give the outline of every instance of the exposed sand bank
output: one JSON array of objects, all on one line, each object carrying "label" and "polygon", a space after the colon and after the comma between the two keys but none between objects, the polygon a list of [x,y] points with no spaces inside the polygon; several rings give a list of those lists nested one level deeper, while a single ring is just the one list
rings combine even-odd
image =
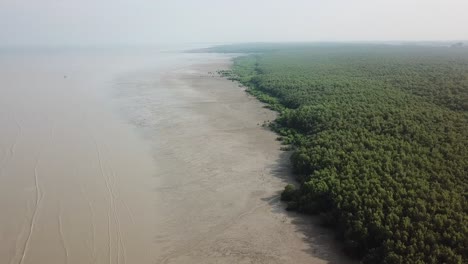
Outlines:
[{"label": "exposed sand bank", "polygon": [[275,140],[276,135],[260,125],[265,121],[275,119],[275,113],[265,108],[254,98],[247,94],[235,83],[207,73],[229,68],[230,60],[225,57],[207,59],[202,63],[168,72],[162,76],[160,85],[153,87],[149,85],[136,85],[138,92],[126,91],[140,96],[132,98],[138,106],[128,111],[131,117],[154,145],[153,150],[159,184],[154,191],[156,196],[155,211],[158,216],[155,223],[156,234],[155,239],[156,263],[345,263],[349,261],[338,251],[330,231],[310,224],[314,219],[286,212],[279,199],[279,192],[290,178],[288,164],[288,153],[280,151],[280,143]]}]

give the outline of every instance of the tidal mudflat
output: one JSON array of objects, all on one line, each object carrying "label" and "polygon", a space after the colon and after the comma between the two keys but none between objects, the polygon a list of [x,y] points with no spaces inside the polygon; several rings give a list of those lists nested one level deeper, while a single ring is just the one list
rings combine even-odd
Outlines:
[{"label": "tidal mudflat", "polygon": [[[156,220],[155,225],[155,239],[156,263],[346,263],[347,259],[340,254],[330,231],[310,224],[314,219],[287,213],[279,199],[279,192],[291,178],[288,164],[289,153],[281,151],[275,134],[262,126],[263,122],[275,119],[275,113],[267,109],[235,83],[218,76],[215,71],[230,68],[230,56],[211,56],[203,59],[192,61],[190,65],[171,70],[161,75],[157,86],[152,85],[155,81],[150,77],[145,81],[121,89],[121,97],[126,101],[128,118],[143,131],[144,136],[152,143],[153,155],[157,169],[156,176],[159,185],[154,187]],[[128,83],[131,77],[121,83]]]},{"label": "tidal mudflat", "polygon": [[237,84],[210,73],[230,67],[230,56],[207,54],[174,54],[102,55],[81,53],[70,55],[59,53],[3,56],[0,65],[0,211],[0,263],[7,263],[219,263],[345,263],[344,259],[337,249],[329,231],[309,224],[313,219],[286,213],[279,199],[279,192],[289,179],[288,152],[282,152],[274,134],[261,126],[262,122],[275,119],[275,114],[241,89]]}]

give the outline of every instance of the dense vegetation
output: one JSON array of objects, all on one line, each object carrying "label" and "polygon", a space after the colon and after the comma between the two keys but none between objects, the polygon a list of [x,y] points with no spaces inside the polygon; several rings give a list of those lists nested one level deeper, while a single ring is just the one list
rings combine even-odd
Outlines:
[{"label": "dense vegetation", "polygon": [[236,58],[231,72],[222,72],[226,76],[247,86],[249,91],[281,114],[271,126],[281,135],[281,140],[294,149],[290,160],[301,186],[296,189],[288,184],[282,196],[292,209],[307,213],[320,214],[328,225],[333,226],[344,243],[347,251],[361,258],[364,263],[468,263],[468,177],[468,48],[367,45],[298,45],[268,45],[262,49],[262,45],[233,46],[217,47],[214,51],[257,53]]}]

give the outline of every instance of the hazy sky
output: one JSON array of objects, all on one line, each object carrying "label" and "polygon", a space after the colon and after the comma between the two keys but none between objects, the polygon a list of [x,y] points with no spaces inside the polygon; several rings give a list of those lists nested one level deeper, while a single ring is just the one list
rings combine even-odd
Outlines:
[{"label": "hazy sky", "polygon": [[371,40],[445,40],[468,39],[468,0],[287,0],[169,0],[0,0],[0,45],[50,44],[54,45],[69,44],[141,44],[187,42],[243,42],[266,41],[348,41]]}]

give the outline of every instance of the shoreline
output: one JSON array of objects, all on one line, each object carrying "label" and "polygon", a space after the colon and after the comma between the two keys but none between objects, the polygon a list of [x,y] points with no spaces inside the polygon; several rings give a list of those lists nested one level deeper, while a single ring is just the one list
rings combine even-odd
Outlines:
[{"label": "shoreline", "polygon": [[[161,126],[156,125],[151,129],[157,129],[156,135],[165,135],[165,139],[155,145],[156,154],[163,150],[168,154],[162,157],[155,156],[157,167],[164,172],[170,172],[171,178],[163,173],[158,179],[162,184],[154,191],[167,202],[156,205],[156,210],[174,221],[157,221],[155,229],[158,233],[155,248],[162,249],[157,258],[159,263],[352,263],[341,251],[330,230],[311,223],[316,222],[316,218],[285,211],[285,205],[280,200],[280,193],[286,183],[294,182],[289,167],[289,153],[280,150],[281,144],[276,139],[277,135],[269,129],[262,127],[263,121],[274,120],[276,113],[240,88],[238,83],[210,73],[230,69],[232,56],[219,57],[223,59],[210,59],[206,62],[167,72],[162,78],[162,85],[158,90],[170,98],[171,103],[166,106],[159,106],[158,115],[170,114]],[[171,91],[160,91],[161,87],[165,87]]]}]

